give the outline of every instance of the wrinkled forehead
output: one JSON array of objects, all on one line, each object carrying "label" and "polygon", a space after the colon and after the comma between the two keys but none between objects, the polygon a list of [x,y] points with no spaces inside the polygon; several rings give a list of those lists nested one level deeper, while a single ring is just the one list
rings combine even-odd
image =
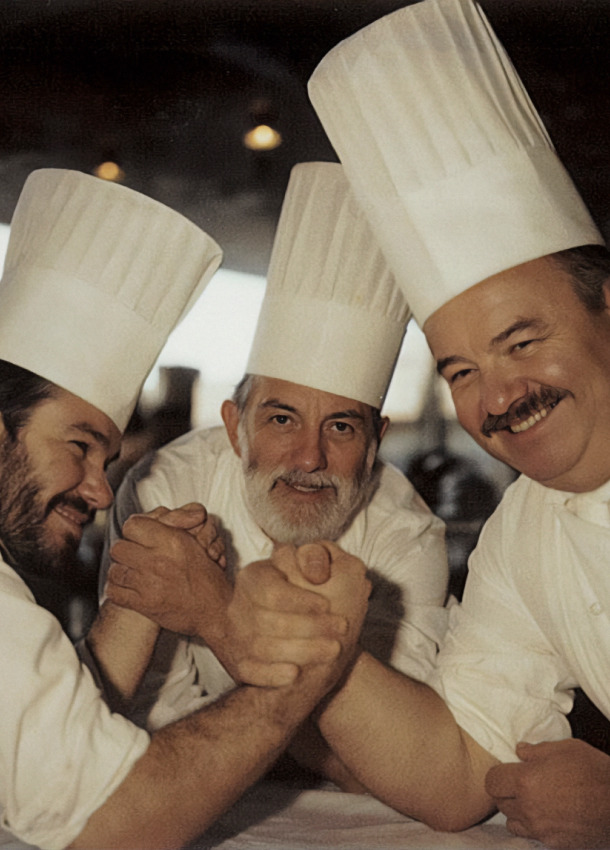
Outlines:
[{"label": "wrinkled forehead", "polygon": [[255,374],[252,381],[246,407],[247,412],[254,412],[258,409],[274,406],[293,410],[298,413],[322,418],[346,416],[357,417],[368,423],[373,421],[373,407],[360,401],[296,383]]},{"label": "wrinkled forehead", "polygon": [[508,328],[518,321],[549,321],[560,311],[569,311],[578,306],[572,287],[569,275],[548,257],[543,257],[499,273],[469,288],[446,303],[428,318],[423,329],[433,356],[438,360],[456,353],[453,349],[467,344],[488,345]]}]

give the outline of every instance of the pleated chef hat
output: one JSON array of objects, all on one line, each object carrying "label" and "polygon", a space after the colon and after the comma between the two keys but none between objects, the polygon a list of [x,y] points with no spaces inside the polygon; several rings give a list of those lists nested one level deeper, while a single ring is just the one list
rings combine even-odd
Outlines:
[{"label": "pleated chef hat", "polygon": [[221,262],[222,252],[214,240],[178,213],[137,192],[79,172],[56,169],[34,171],[27,179],[15,211],[0,289],[0,358],[21,366],[75,394],[106,413],[123,432],[137,400],[142,385],[172,329],[190,309]]},{"label": "pleated chef hat", "polygon": [[340,165],[335,163],[303,163],[293,168],[274,241],[267,286],[247,369],[251,373],[285,380],[381,407],[392,373],[409,316],[409,307],[394,280],[372,234],[369,224],[353,196]]},{"label": "pleated chef hat", "polygon": [[579,245],[604,243],[573,184],[559,160],[544,127],[510,61],[480,8],[469,0],[423,0],[380,19],[338,45],[321,62],[309,82],[310,98],[343,164],[346,173],[419,324],[450,299],[488,277],[529,260]]}]

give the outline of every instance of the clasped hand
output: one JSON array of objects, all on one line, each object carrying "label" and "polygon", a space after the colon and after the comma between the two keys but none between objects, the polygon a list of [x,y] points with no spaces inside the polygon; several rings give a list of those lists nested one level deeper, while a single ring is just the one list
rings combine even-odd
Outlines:
[{"label": "clasped hand", "polygon": [[224,573],[225,557],[218,526],[201,505],[190,505],[171,511],[161,507],[148,514],[130,516],[123,528],[123,540],[113,544],[106,596],[116,605],[133,609],[168,630],[203,638],[236,681],[261,687],[279,687],[293,683],[303,668],[318,665],[345,667],[355,649],[366,610],[370,588],[362,561],[347,554],[332,543],[314,544],[297,549],[291,546],[277,547],[269,560],[252,563],[238,572],[233,588]]}]

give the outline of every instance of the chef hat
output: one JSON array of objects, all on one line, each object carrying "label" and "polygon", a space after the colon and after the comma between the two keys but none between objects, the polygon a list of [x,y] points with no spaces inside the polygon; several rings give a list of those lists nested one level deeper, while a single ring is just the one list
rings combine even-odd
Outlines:
[{"label": "chef hat", "polygon": [[401,9],[373,23],[335,47],[322,61],[309,81],[310,98],[344,166],[345,171],[420,325],[448,300],[490,276],[527,261],[571,247],[604,242],[556,154],[543,125],[513,67],[480,8],[469,0],[427,0]]},{"label": "chef hat", "polygon": [[296,166],[292,171],[274,242],[266,291],[247,368],[247,372],[288,381],[360,401],[377,408],[381,407],[392,373],[410,313],[405,299],[392,276],[372,234],[369,224],[353,196],[340,165],[332,163],[305,163]]},{"label": "chef hat", "polygon": [[222,255],[218,245],[208,235],[178,213],[137,192],[79,172],[45,168],[29,175],[15,210],[0,291],[0,358],[21,366],[75,394],[107,414],[122,432],[125,428],[144,381],[172,329],[190,309],[221,262]]}]

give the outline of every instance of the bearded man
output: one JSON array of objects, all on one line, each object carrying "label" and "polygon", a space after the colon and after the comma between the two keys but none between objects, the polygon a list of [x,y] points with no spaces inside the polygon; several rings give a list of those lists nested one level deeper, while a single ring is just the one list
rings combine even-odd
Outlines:
[{"label": "bearded man", "polygon": [[[374,588],[360,641],[364,664],[383,671],[389,665],[422,680],[429,674],[444,630],[447,571],[442,523],[430,513],[404,476],[375,457],[388,421],[379,414],[407,322],[408,310],[349,191],[340,165],[308,162],[293,169],[274,244],[267,289],[248,366],[248,374],[222,408],[225,429],[192,432],[140,463],[121,486],[113,513],[113,541],[129,515],[162,505],[169,508],[191,501],[200,501],[219,522],[225,542],[228,577],[236,576],[244,563],[269,556],[275,543],[302,545],[321,539],[331,540],[366,563]],[[115,584],[111,599],[140,611],[166,627],[191,634],[190,640],[163,632],[137,702],[138,718],[155,727],[213,698],[260,667],[280,635],[269,634],[266,646],[252,644],[247,668],[235,656],[226,634],[223,611],[195,613],[188,627],[169,611],[172,597],[194,577],[178,581],[146,550],[121,550],[113,548]],[[320,753],[310,763],[347,788],[359,787],[320,740]],[[194,610],[201,604],[192,593]]]},{"label": "bearded man", "polygon": [[[454,609],[434,684],[451,711],[445,710],[431,691],[397,683],[394,698],[405,705],[395,760],[384,765],[368,756],[368,769],[395,771],[383,790],[396,805],[438,827],[461,828],[477,821],[496,805],[506,816],[509,830],[556,847],[608,847],[610,843],[610,757],[581,741],[571,740],[567,717],[577,685],[610,718],[610,626],[608,618],[610,519],[610,257],[510,62],[478,6],[468,0],[426,0],[381,19],[331,51],[310,80],[310,95],[391,265],[427,337],[440,374],[448,381],[460,423],[481,447],[522,473],[485,527],[471,561],[462,607]],[[341,753],[351,768],[348,738]]]},{"label": "bearded man", "polygon": [[[47,169],[30,174],[15,212],[0,291],[0,643],[0,811],[3,829],[0,842],[15,847],[14,835],[29,845],[54,850],[65,847],[178,847],[196,837],[274,761],[305,718],[351,662],[370,590],[363,569],[342,568],[340,554],[332,558],[336,588],[321,607],[295,588],[292,598],[316,641],[300,643],[298,656],[282,641],[290,660],[309,654],[304,679],[282,689],[238,688],[221,703],[151,736],[109,708],[56,618],[35,601],[36,578],[52,579],[71,567],[84,525],[96,510],[108,508],[113,497],[104,470],[118,452],[122,435],[145,378],[173,326],[206,285],[222,255],[215,242],[179,214],[135,192],[77,172]],[[214,575],[222,569],[209,557],[215,533],[208,534],[204,508],[194,506],[140,518],[150,534],[160,527],[190,558],[214,595]],[[111,674],[118,662],[104,648],[122,640],[130,646],[130,624],[117,611],[96,626],[96,642]],[[280,557],[294,574],[308,554],[284,551]],[[245,616],[238,581],[231,603],[238,621]],[[315,546],[313,554],[328,569],[328,551]],[[264,576],[264,563],[242,576]],[[202,765],[214,767],[211,774],[202,775]]]}]

